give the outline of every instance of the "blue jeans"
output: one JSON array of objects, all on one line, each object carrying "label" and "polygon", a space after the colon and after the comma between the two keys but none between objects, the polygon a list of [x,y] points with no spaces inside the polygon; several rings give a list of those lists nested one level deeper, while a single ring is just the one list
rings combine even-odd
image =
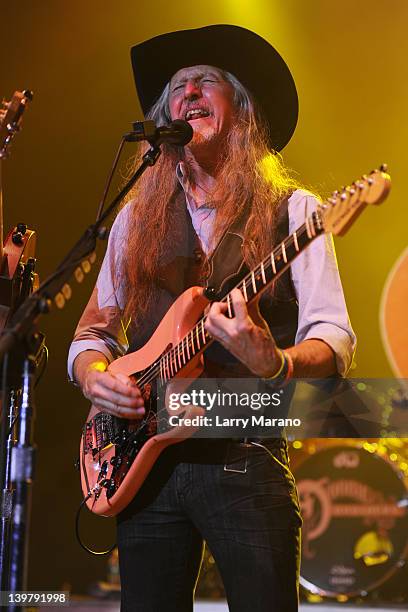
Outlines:
[{"label": "blue jeans", "polygon": [[288,466],[287,443],[283,440],[261,441],[265,448],[255,446],[245,447],[237,442],[224,440],[190,440],[168,448],[161,456],[135,499],[118,518],[118,542],[122,592],[122,612],[191,612],[193,608],[193,594],[201,562],[204,538],[212,552],[224,583],[230,612],[294,612],[298,610],[298,585],[300,554],[300,531],[301,521],[296,487]]}]

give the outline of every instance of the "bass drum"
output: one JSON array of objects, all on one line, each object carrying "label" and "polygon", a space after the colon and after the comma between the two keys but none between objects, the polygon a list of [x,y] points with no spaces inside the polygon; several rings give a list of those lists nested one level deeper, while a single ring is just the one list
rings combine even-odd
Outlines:
[{"label": "bass drum", "polygon": [[361,447],[353,447],[348,444],[331,446],[306,457],[301,463],[294,461],[296,478],[303,518],[301,584],[309,592],[329,597],[365,595],[388,579],[397,569],[404,565],[408,551],[408,498],[403,476],[394,469],[387,460],[374,453],[371,445],[367,443]]}]

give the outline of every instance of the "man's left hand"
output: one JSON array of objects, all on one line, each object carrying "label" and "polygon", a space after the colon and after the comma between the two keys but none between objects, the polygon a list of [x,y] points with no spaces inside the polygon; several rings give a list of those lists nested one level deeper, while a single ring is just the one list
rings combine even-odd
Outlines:
[{"label": "man's left hand", "polygon": [[256,324],[250,316],[243,295],[237,288],[231,292],[231,300],[234,312],[234,318],[229,318],[227,314],[228,308],[226,303],[220,302],[214,302],[211,306],[206,319],[205,327],[207,331],[214,339],[218,341],[257,376],[266,378],[274,375],[278,370],[281,364],[281,357],[277,349],[276,344],[266,324],[262,327]]}]

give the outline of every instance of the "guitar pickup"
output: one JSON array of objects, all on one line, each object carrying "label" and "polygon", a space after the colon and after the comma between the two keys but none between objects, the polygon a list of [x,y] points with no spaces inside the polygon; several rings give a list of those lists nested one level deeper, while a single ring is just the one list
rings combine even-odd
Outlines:
[{"label": "guitar pickup", "polygon": [[120,420],[112,415],[104,413],[98,413],[95,417],[86,423],[84,434],[84,450],[85,454],[91,451],[95,455],[115,443],[120,436],[121,431]]}]

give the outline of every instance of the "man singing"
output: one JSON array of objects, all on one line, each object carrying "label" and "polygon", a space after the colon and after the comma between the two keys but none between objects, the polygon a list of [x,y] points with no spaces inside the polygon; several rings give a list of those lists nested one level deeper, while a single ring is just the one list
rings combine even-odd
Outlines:
[{"label": "man singing", "polygon": [[[286,64],[274,48],[257,34],[236,26],[220,25],[162,35],[132,47],[132,61],[139,98],[145,115],[161,126],[179,118],[190,122],[195,135],[185,148],[163,145],[163,153],[155,167],[146,172],[112,226],[107,252],[93,293],[79,323],[69,356],[70,376],[96,408],[122,418],[142,419],[145,403],[136,382],[124,375],[106,371],[111,361],[144,345],[179,294],[192,285],[210,285],[215,277],[227,278],[241,259],[250,268],[259,263],[281,240],[294,231],[316,207],[316,200],[290,176],[278,153],[292,137],[297,120],[298,105],[295,85]],[[296,488],[289,468],[286,440],[270,438],[244,444],[239,440],[188,440],[165,449],[135,499],[118,517],[118,539],[122,592],[122,610],[149,612],[190,612],[205,539],[222,575],[231,612],[292,612],[297,610],[301,522]],[[206,330],[216,341],[204,358],[207,376],[253,376],[279,383],[294,377],[344,376],[350,365],[356,341],[350,326],[331,238],[319,237],[259,300],[260,317],[248,312],[244,296],[236,289],[232,294],[234,317],[229,319],[225,303],[214,301],[207,317]],[[227,233],[231,239],[221,257],[212,256]]]}]

